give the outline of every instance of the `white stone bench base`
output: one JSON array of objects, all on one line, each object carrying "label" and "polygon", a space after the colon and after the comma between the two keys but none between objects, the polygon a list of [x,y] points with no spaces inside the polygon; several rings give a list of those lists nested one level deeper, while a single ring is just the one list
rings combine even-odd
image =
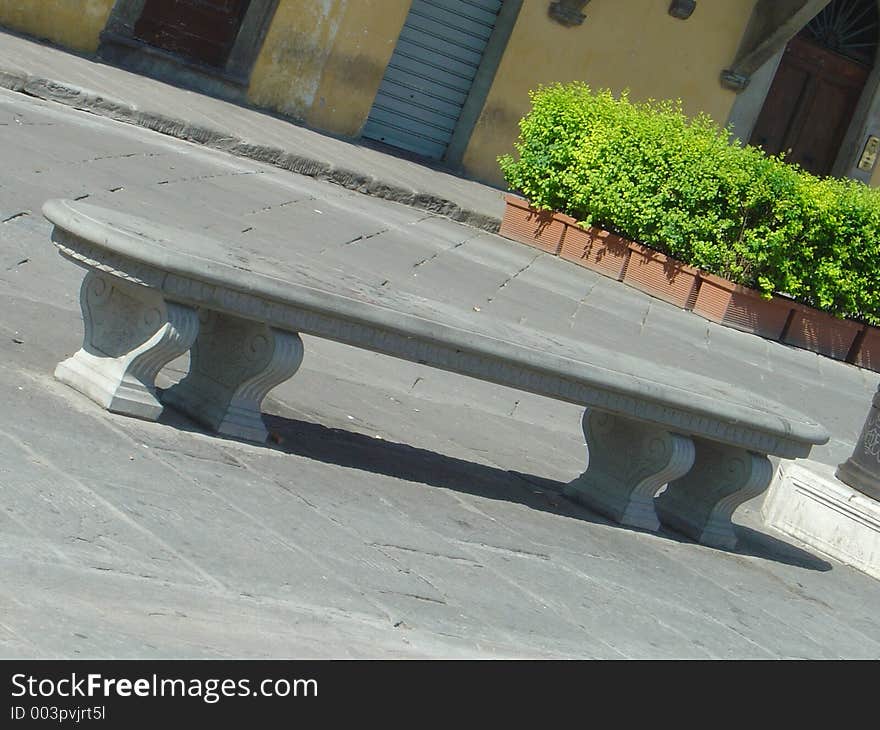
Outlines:
[{"label": "white stone bench base", "polygon": [[[149,420],[158,419],[166,402],[217,433],[263,443],[268,435],[262,420],[260,405],[270,390],[296,373],[303,359],[303,346],[298,334],[281,331],[261,323],[167,301],[153,289],[90,270],[82,283],[80,300],[84,324],[84,347],[56,367],[55,377],[84,394],[109,411]],[[161,403],[157,396],[155,380],[162,367],[191,348],[189,374],[179,383],[163,393]]]},{"label": "white stone bench base", "polygon": [[156,397],[155,380],[162,367],[188,350],[195,339],[198,329],[198,317],[194,308],[167,302],[155,290],[91,271],[86,276],[81,287],[80,301],[84,322],[84,344],[78,352],[57,366],[54,377],[86,395],[107,410],[148,420],[156,420],[162,412],[162,405]]},{"label": "white stone bench base", "polygon": [[[698,438],[688,437],[640,422],[588,409],[583,418],[584,433],[589,452],[587,470],[564,489],[566,495],[623,525],[654,531],[662,524],[708,546],[733,549],[738,541],[730,518],[739,505],[766,490],[772,477],[772,465],[766,456]],[[659,496],[655,496],[665,484],[669,486]]]},{"label": "white stone bench base", "polygon": [[567,485],[563,493],[621,524],[656,531],[660,525],[653,504],[654,496],[662,486],[686,473],[694,462],[694,447],[691,440],[658,427],[587,408],[583,418],[584,435],[588,448],[588,468],[581,476]]},{"label": "white stone bench base", "polygon": [[303,344],[298,334],[286,332],[255,322],[202,309],[200,313],[200,331],[191,352],[189,373],[182,381],[163,393],[163,402],[186,414],[216,432],[241,439],[264,442],[268,435],[261,416],[261,403],[271,389],[289,378],[298,370],[303,358]]},{"label": "white stone bench base", "polygon": [[695,437],[696,456],[693,468],[686,474],[669,484],[666,490],[655,499],[655,506],[661,523],[708,546],[733,549],[738,541],[730,518],[735,509],[744,502],[764,492],[769,486],[773,473],[773,467],[767,456]]}]

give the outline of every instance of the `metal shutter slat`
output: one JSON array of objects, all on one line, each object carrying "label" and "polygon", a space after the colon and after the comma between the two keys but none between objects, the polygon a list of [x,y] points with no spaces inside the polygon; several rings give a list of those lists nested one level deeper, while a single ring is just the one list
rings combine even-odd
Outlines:
[{"label": "metal shutter slat", "polygon": [[451,10],[429,3],[416,1],[412,4],[411,13],[415,16],[432,20],[443,26],[464,30],[463,15],[465,20],[470,21],[466,25],[467,31],[477,34],[485,34],[493,28],[496,18],[495,14],[490,12],[474,11],[470,9],[466,12]]},{"label": "metal shutter slat", "polygon": [[381,106],[375,106],[370,118],[379,123],[389,124],[399,129],[415,135],[420,135],[437,143],[446,144],[451,137],[451,130],[436,126],[423,120],[416,119],[407,114],[399,113]]},{"label": "metal shutter slat", "polygon": [[432,74],[426,73],[415,75],[412,70],[404,71],[389,66],[382,82],[383,86],[387,83],[399,87],[410,89],[422,94],[430,95],[438,99],[440,104],[450,104],[460,108],[466,99],[468,91],[468,85],[463,85],[458,88],[451,87],[439,73]]},{"label": "metal shutter slat", "polygon": [[[364,135],[372,139],[380,140],[389,145],[433,159],[440,159],[445,151],[447,143],[437,143],[418,135],[406,133],[396,129],[390,124],[379,124],[375,122],[369,122],[364,131]],[[370,123],[374,128],[370,130]]]},{"label": "metal shutter slat", "polygon": [[478,65],[481,59],[486,39],[445,28],[439,29],[435,24],[427,22],[423,19],[417,19],[415,23],[407,26],[401,34],[401,38],[407,38],[414,42],[440,52],[446,52],[453,51],[461,54],[461,60],[467,60]]},{"label": "metal shutter slat", "polygon": [[425,124],[432,128],[433,132],[432,136],[442,136],[446,134],[451,135],[454,129],[457,118],[439,113],[432,109],[419,105],[410,104],[408,100],[402,100],[386,94],[381,101],[381,105],[377,105],[375,109],[381,109],[387,113],[394,114],[412,121],[416,124]]},{"label": "metal shutter slat", "polygon": [[467,59],[461,59],[449,54],[445,54],[413,41],[408,38],[401,37],[398,42],[397,52],[407,58],[416,68],[425,65],[444,70],[467,80],[471,80],[476,73],[479,64],[470,63]]},{"label": "metal shutter slat", "polygon": [[385,80],[380,90],[384,96],[399,102],[411,104],[415,107],[431,111],[440,116],[445,116],[452,120],[453,127],[460,113],[461,104],[446,101],[431,94],[418,90],[406,85],[399,84]]},{"label": "metal shutter slat", "polygon": [[426,5],[459,16],[489,24],[494,24],[494,18],[498,13],[502,3],[498,0],[490,0],[486,1],[478,0],[414,0],[413,6],[417,7]]}]

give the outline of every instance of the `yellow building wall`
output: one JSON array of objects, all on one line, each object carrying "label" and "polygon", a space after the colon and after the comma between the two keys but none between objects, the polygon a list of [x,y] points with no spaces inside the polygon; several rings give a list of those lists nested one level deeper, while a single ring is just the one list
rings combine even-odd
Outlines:
[{"label": "yellow building wall", "polygon": [[115,0],[0,0],[0,26],[41,38],[47,39],[60,45],[86,53],[93,53],[98,47],[100,33],[104,28]]},{"label": "yellow building wall", "polygon": [[350,136],[358,135],[367,117],[411,5],[411,0],[351,0],[341,21],[332,53],[324,69],[312,107],[305,121],[311,126]]},{"label": "yellow building wall", "polygon": [[410,0],[281,0],[254,68],[248,93],[249,100],[258,105],[269,107],[302,120],[311,126],[339,134],[356,136],[366,118],[410,6]]},{"label": "yellow building wall", "polygon": [[609,87],[616,93],[628,87],[632,99],[682,99],[685,112],[692,115],[702,111],[710,114],[719,124],[725,124],[735,99],[735,93],[720,86],[719,74],[733,59],[756,0],[699,1],[694,12],[686,21],[668,15],[669,0],[593,0],[584,7],[585,21],[581,26],[565,27],[547,16],[548,1],[525,0],[486,101],[462,160],[466,172],[479,179],[504,184],[495,158],[510,151],[518,133],[517,121],[529,111],[527,91],[543,84],[581,80],[596,89]]},{"label": "yellow building wall", "polygon": [[304,119],[313,102],[324,66],[331,52],[340,20],[346,5],[346,0],[281,0],[268,30],[263,46],[252,71],[248,97],[254,104],[271,108],[299,119]]}]

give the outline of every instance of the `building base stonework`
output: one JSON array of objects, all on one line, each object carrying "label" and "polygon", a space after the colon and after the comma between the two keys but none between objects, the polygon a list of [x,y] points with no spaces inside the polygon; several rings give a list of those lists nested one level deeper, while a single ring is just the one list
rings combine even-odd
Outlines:
[{"label": "building base stonework", "polygon": [[880,580],[880,503],[843,483],[834,476],[834,467],[809,460],[802,459],[795,462],[781,464],[764,500],[762,511],[766,524],[798,539],[821,552]]}]

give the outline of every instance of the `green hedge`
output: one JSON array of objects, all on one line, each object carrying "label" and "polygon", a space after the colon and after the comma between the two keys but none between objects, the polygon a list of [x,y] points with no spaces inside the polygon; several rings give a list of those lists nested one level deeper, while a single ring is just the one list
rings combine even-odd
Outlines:
[{"label": "green hedge", "polygon": [[880,192],[857,181],[817,177],[753,147],[742,147],[705,114],[689,120],[682,112],[680,102],[631,102],[625,94],[616,99],[609,91],[593,92],[585,83],[545,86],[531,93],[532,110],[520,123],[521,136],[515,146],[519,157],[505,156],[498,159],[510,189],[521,192],[535,207],[565,212],[586,224],[598,225],[645,244],[692,265],[762,291],[766,295],[781,291],[805,304],[880,325]]}]

